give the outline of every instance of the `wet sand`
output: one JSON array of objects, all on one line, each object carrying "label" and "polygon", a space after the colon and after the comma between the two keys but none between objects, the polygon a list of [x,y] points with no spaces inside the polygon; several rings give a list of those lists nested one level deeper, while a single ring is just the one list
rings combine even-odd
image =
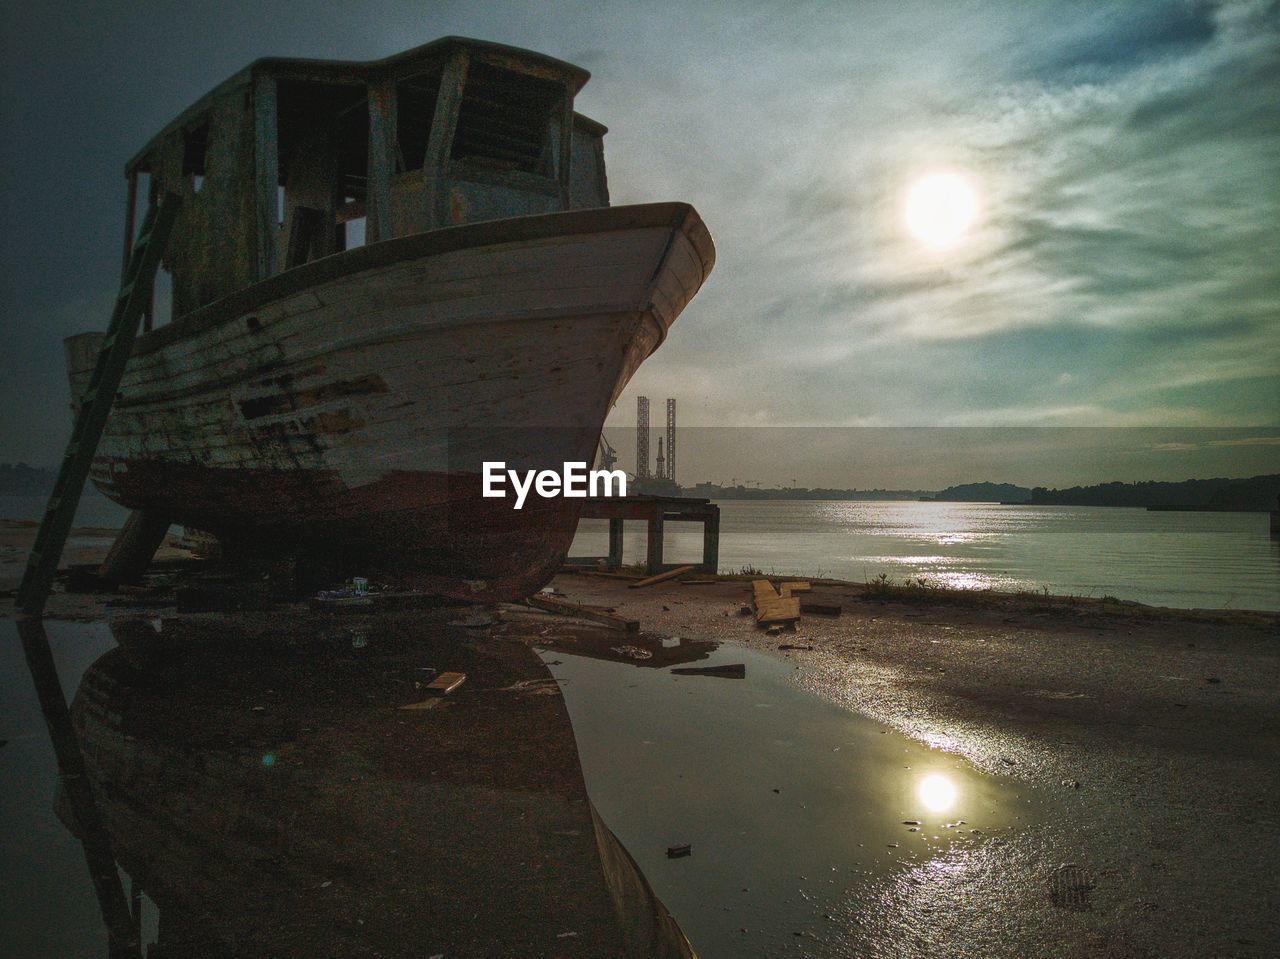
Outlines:
[{"label": "wet sand", "polygon": [[[829,915],[841,932],[841,953],[881,956],[1267,956],[1280,940],[1280,769],[1274,759],[1280,749],[1280,616],[1276,614],[1191,613],[1092,601],[1056,602],[1028,597],[987,597],[964,606],[923,596],[916,602],[878,601],[854,585],[818,585],[806,601],[841,605],[840,618],[805,616],[794,631],[766,632],[741,610],[750,600],[749,583],[731,580],[691,587],[670,583],[638,590],[606,577],[562,574],[554,584],[570,600],[610,607],[641,622],[644,633],[696,641],[734,641],[796,662],[798,681],[815,693],[1051,797],[1053,809],[1045,821],[1002,842],[939,851],[892,875],[871,877]],[[58,595],[50,603],[51,617],[100,618],[112,613],[101,598]],[[797,954],[826,955],[820,943],[796,941]]]},{"label": "wet sand", "polygon": [[1056,797],[1057,813],[1033,832],[983,850],[948,853],[852,897],[839,917],[857,932],[851,947],[871,956],[1268,956],[1280,945],[1280,693],[1280,615],[1188,613],[1095,602],[1057,604],[1026,597],[997,597],[980,607],[869,601],[861,587],[817,586],[806,600],[842,604],[840,618],[804,616],[794,632],[767,633],[739,611],[751,599],[747,583],[629,589],[620,580],[563,574],[556,582],[570,600],[607,605],[663,634],[741,642],[796,659],[807,688],[940,748],[955,751],[987,771],[1015,778]]}]

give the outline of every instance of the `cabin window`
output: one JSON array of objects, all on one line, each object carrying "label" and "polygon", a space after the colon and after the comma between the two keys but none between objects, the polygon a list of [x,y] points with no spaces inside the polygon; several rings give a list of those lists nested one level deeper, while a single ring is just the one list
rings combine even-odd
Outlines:
[{"label": "cabin window", "polygon": [[352,249],[366,244],[367,212],[366,202],[362,199],[348,196],[338,210],[337,214],[339,235],[338,240],[338,249],[343,250]]},{"label": "cabin window", "polygon": [[156,270],[154,279],[150,309],[144,319],[144,330],[149,330],[169,323],[173,317],[173,276],[167,268],[161,267]]},{"label": "cabin window", "polygon": [[206,168],[209,140],[209,122],[207,119],[184,132],[183,166],[182,174],[189,182],[194,192],[199,192],[203,184]]},{"label": "cabin window", "polygon": [[451,155],[453,160],[476,165],[550,176],[552,172],[549,147],[550,118],[564,95],[563,87],[555,83],[481,63],[472,63],[467,76]]},{"label": "cabin window", "polygon": [[283,226],[283,266],[287,269],[344,250],[354,231],[348,223],[363,216],[367,188],[369,122],[366,85],[281,81],[278,87],[278,119],[280,190],[278,196],[279,216]]},{"label": "cabin window", "polygon": [[396,84],[396,135],[397,141],[396,172],[419,169],[423,167],[426,149],[433,121],[440,84],[440,73],[436,72],[415,75],[401,80]]}]

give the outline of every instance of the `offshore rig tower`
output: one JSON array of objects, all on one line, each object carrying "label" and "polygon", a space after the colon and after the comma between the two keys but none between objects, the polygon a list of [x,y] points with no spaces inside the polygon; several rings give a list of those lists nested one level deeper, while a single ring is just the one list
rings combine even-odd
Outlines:
[{"label": "offshore rig tower", "polygon": [[648,397],[640,396],[637,401],[636,446],[636,480],[641,481],[655,481],[675,485],[676,481],[676,401],[673,397],[666,400],[666,418],[665,453],[661,436],[658,442],[658,453],[655,472],[650,472],[649,448],[650,430],[650,405]]}]

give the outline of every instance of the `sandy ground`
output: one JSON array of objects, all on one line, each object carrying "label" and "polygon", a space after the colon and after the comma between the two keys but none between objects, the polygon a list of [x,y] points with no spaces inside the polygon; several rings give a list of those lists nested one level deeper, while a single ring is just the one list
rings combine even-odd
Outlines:
[{"label": "sandy ground", "polygon": [[[978,607],[870,601],[861,587],[816,586],[810,601],[842,605],[840,618],[803,617],[795,632],[767,633],[740,611],[751,598],[745,582],[629,589],[619,580],[564,574],[555,583],[569,600],[608,606],[662,634],[734,641],[796,657],[812,690],[998,773],[1037,785],[1049,796],[1048,822],[1011,842],[924,863],[887,885],[864,890],[837,916],[863,931],[861,947],[871,956],[1072,956],[1145,957],[1268,956],[1280,954],[1280,763],[1280,615],[1186,614],[1091,602],[1062,604],[1013,597]],[[779,650],[782,645],[813,646],[813,650]]]},{"label": "sandy ground", "polygon": [[[767,632],[742,611],[750,599],[749,583],[729,580],[706,585],[667,583],[633,591],[620,579],[563,573],[554,584],[569,600],[613,608],[656,634],[742,643],[797,659],[802,682],[819,694],[941,748],[955,751],[985,770],[1032,783],[1049,798],[1046,821],[1012,840],[932,859],[852,896],[832,918],[854,930],[859,952],[868,956],[1263,957],[1280,952],[1280,614],[1192,614],[1095,601],[1058,602],[1032,597],[991,597],[963,604],[928,594],[907,602],[872,599],[857,585],[817,585],[807,600],[842,606],[838,619],[805,615],[794,631]],[[54,595],[50,616],[97,618],[112,613],[101,598]],[[0,530],[4,576],[19,565],[23,534],[10,525]]]}]

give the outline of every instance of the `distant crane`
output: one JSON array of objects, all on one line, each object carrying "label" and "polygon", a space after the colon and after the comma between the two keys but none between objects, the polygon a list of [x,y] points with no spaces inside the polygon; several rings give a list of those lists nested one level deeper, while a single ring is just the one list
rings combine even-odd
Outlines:
[{"label": "distant crane", "polygon": [[603,433],[601,433],[599,441],[599,458],[600,468],[607,470],[613,470],[617,462],[618,457],[616,449],[611,445]]}]

